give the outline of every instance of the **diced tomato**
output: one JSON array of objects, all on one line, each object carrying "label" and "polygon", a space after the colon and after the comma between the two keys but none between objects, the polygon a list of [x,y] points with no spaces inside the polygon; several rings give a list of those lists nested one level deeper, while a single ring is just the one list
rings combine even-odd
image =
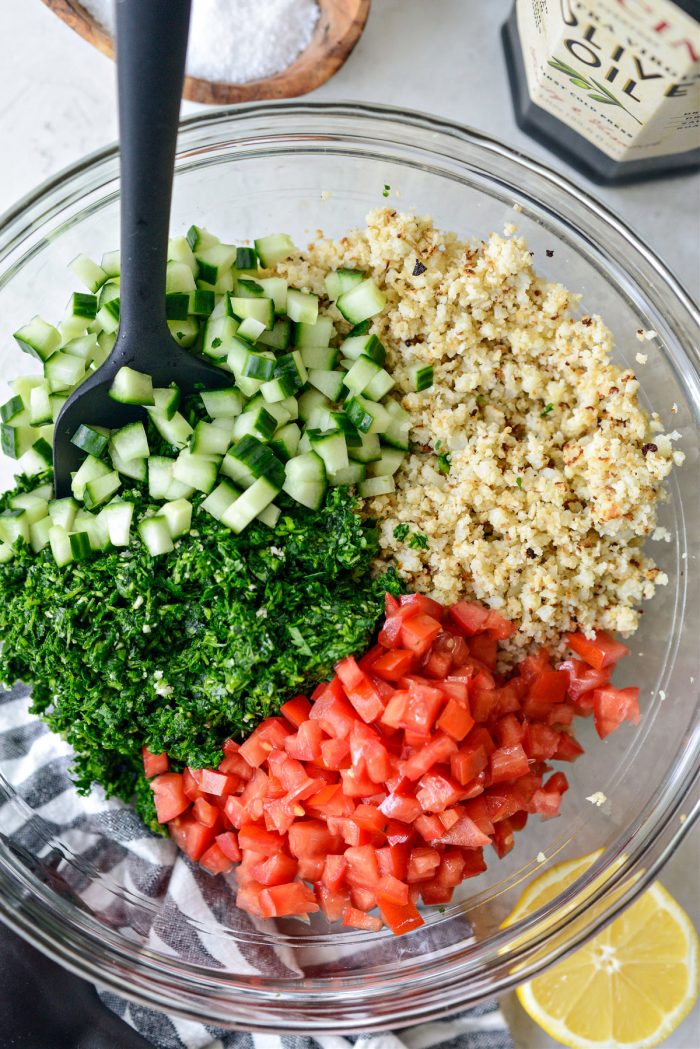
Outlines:
[{"label": "diced tomato", "polygon": [[165,772],[155,777],[150,784],[153,792],[157,818],[160,823],[168,823],[187,809],[190,804],[190,800],[185,793],[182,774],[173,772]]},{"label": "diced tomato", "polygon": [[355,809],[351,818],[363,829],[375,832],[382,832],[386,825],[387,819],[379,810],[375,805],[359,804]]},{"label": "diced tomato", "polygon": [[468,709],[468,685],[466,680],[461,680],[452,676],[447,679],[436,681],[435,686],[446,696]]},{"label": "diced tomato", "polygon": [[403,594],[400,598],[400,610],[401,614],[406,615],[409,609],[414,614],[423,614],[431,616],[442,622],[445,615],[445,607],[438,602],[420,593]]},{"label": "diced tomato", "polygon": [[396,649],[387,651],[374,662],[372,671],[389,682],[397,681],[406,674],[410,673],[415,666],[416,658],[413,652],[406,649]]},{"label": "diced tomato", "polygon": [[499,858],[501,858],[509,852],[514,847],[514,834],[512,825],[509,819],[505,819],[495,825],[493,834],[492,845]]},{"label": "diced tomato", "polygon": [[348,768],[350,765],[350,744],[347,738],[342,739],[332,739],[326,740],[321,743],[321,757],[325,767],[331,770],[338,770],[342,768]]},{"label": "diced tomato", "polygon": [[445,827],[438,815],[421,814],[414,822],[414,827],[425,841],[430,843],[440,838],[445,832]]},{"label": "diced tomato", "polygon": [[399,601],[391,594],[387,592],[385,595],[385,618],[389,618],[398,612],[400,605]]},{"label": "diced tomato", "polygon": [[347,738],[357,718],[356,713],[347,701],[340,680],[336,677],[326,685],[323,692],[314,703],[309,717],[313,720],[319,720],[324,731],[337,738]]},{"label": "diced tomato", "polygon": [[520,743],[510,746],[498,748],[490,755],[490,779],[492,784],[507,782],[511,782],[521,776],[526,775],[529,770],[528,757]]},{"label": "diced tomato", "polygon": [[219,797],[225,797],[232,792],[232,786],[231,777],[211,769],[194,769],[190,768],[190,772],[200,790],[204,793],[210,794]]},{"label": "diced tomato", "polygon": [[438,728],[457,741],[463,740],[476,722],[466,706],[451,698],[437,721]]},{"label": "diced tomato", "polygon": [[375,661],[385,654],[385,648],[377,643],[365,653],[362,657],[357,660],[357,664],[363,672],[369,675],[372,671]]},{"label": "diced tomato", "polygon": [[527,723],[524,729],[523,746],[529,758],[546,761],[556,755],[561,742],[561,733],[544,724],[538,723]]},{"label": "diced tomato", "polygon": [[329,888],[323,884],[317,884],[316,889],[317,897],[322,911],[329,922],[339,921],[342,917],[345,910],[350,904],[350,894],[348,890],[341,888],[334,890]]},{"label": "diced tomato", "polygon": [[338,836],[331,833],[325,823],[319,820],[304,820],[295,822],[289,829],[288,839],[290,852],[298,858],[307,855],[323,855],[342,851],[341,842]]},{"label": "diced tomato", "polygon": [[251,767],[239,753],[234,752],[225,754],[224,758],[217,767],[219,772],[229,776],[234,776],[247,781],[252,777],[254,771]]},{"label": "diced tomato", "polygon": [[292,731],[282,718],[268,718],[257,727],[239,748],[239,752],[252,767],[259,767],[265,761],[272,748],[283,749],[286,736]]},{"label": "diced tomato", "polygon": [[474,602],[462,601],[448,607],[448,617],[461,628],[467,636],[471,637],[484,631],[490,614],[488,609],[481,605]]},{"label": "diced tomato", "polygon": [[311,708],[311,705],[306,697],[301,694],[281,705],[280,711],[291,725],[296,728],[308,720]]},{"label": "diced tomato", "polygon": [[386,837],[388,844],[393,847],[410,842],[414,837],[414,833],[413,828],[409,825],[397,820],[391,819],[387,822]]},{"label": "diced tomato", "polygon": [[431,730],[434,722],[445,700],[443,693],[438,689],[411,679],[409,687],[408,701],[399,725],[407,731],[427,736]]},{"label": "diced tomato", "polygon": [[199,822],[208,827],[214,827],[217,823],[219,819],[219,810],[202,797],[195,800],[193,804],[193,811],[196,818]]},{"label": "diced tomato", "polygon": [[417,780],[429,770],[433,765],[443,763],[451,758],[451,755],[457,751],[457,743],[452,739],[443,733],[438,733],[418,751],[414,752],[401,766],[402,775],[411,780]]},{"label": "diced tomato", "polygon": [[192,801],[201,796],[202,793],[189,769],[185,768],[182,774],[183,789],[187,797]]},{"label": "diced tomato", "polygon": [[343,855],[329,854],[325,856],[322,879],[323,884],[329,889],[336,891],[343,885],[347,868],[347,861]]},{"label": "diced tomato", "polygon": [[413,902],[402,905],[396,904],[381,898],[378,902],[380,912],[385,923],[395,935],[401,935],[414,930],[423,925],[424,921]]},{"label": "diced tomato", "polygon": [[374,932],[380,930],[382,926],[382,921],[378,918],[365,913],[355,907],[347,906],[343,912],[342,921],[343,926]]},{"label": "diced tomato", "polygon": [[489,843],[490,839],[479,829],[474,821],[467,816],[463,816],[454,826],[441,837],[441,843],[458,846],[468,849],[478,848]]},{"label": "diced tomato", "polygon": [[191,812],[177,817],[169,823],[168,828],[171,836],[179,848],[194,861],[198,861],[203,854],[215,841],[215,831],[199,823]]},{"label": "diced tomato", "polygon": [[559,664],[557,669],[567,674],[568,680],[567,690],[570,697],[575,700],[579,700],[583,694],[595,688],[606,685],[610,680],[612,665],[597,670],[586,662],[582,660],[572,658],[566,660]]},{"label": "diced tomato", "polygon": [[592,638],[588,638],[582,633],[575,633],[567,636],[568,645],[591,666],[598,670],[613,665],[620,659],[629,654],[629,648],[620,642],[616,641],[605,631],[597,631]]},{"label": "diced tomato", "polygon": [[298,727],[296,734],[287,737],[285,741],[285,749],[290,756],[301,761],[314,761],[321,757],[321,747],[324,737],[320,724],[316,721],[307,720]]},{"label": "diced tomato", "polygon": [[561,794],[557,793],[549,792],[543,789],[538,789],[533,795],[531,804],[532,806],[532,811],[542,816],[543,819],[553,818],[559,815],[561,803]]},{"label": "diced tomato", "polygon": [[240,862],[242,855],[237,843],[237,835],[232,831],[227,831],[216,836],[216,841],[223,853],[234,863]]},{"label": "diced tomato", "polygon": [[313,913],[319,910],[313,891],[301,881],[293,881],[288,883],[261,888],[259,895],[260,908],[264,917],[278,917]]},{"label": "diced tomato", "polygon": [[527,697],[523,706],[524,713],[529,718],[540,718],[546,716],[552,706],[563,702],[566,697],[568,684],[568,676],[566,672],[547,669],[538,674],[531,680]]},{"label": "diced tomato", "polygon": [[255,824],[244,824],[240,829],[238,835],[238,845],[243,850],[250,850],[266,856],[271,856],[283,850],[284,844],[284,838],[276,832],[267,830],[263,827]]},{"label": "diced tomato", "polygon": [[214,875],[228,872],[232,869],[234,865],[233,861],[229,858],[215,841],[199,858],[199,864]]},{"label": "diced tomato", "polygon": [[640,719],[639,702],[639,688],[628,688],[620,689],[609,686],[594,690],[593,694],[595,727],[601,739],[605,738],[617,728],[625,720],[638,724]]},{"label": "diced tomato", "polygon": [[298,877],[302,880],[315,883],[321,879],[323,873],[325,861],[325,857],[321,855],[319,856],[311,856],[301,857],[298,861]]},{"label": "diced tomato", "polygon": [[376,885],[376,893],[377,901],[386,900],[392,903],[400,905],[406,905],[409,901],[409,890],[407,884],[399,880],[392,875],[385,875],[380,878]]},{"label": "diced tomato", "polygon": [[558,747],[554,755],[555,760],[570,761],[575,761],[585,750],[572,735],[562,731],[559,735]]},{"label": "diced tomato", "polygon": [[472,780],[488,766],[488,759],[485,748],[481,743],[469,744],[464,746],[450,757],[450,764],[451,772],[457,782],[464,786]]},{"label": "diced tomato", "polygon": [[374,890],[380,877],[375,849],[369,845],[350,847],[345,850],[345,858],[347,862],[347,869],[345,877],[348,884]]},{"label": "diced tomato", "polygon": [[485,794],[485,801],[489,818],[494,824],[513,815],[523,807],[523,796],[511,786],[505,784],[489,789]]},{"label": "diced tomato", "polygon": [[265,886],[285,884],[291,881],[297,876],[298,864],[297,860],[282,853],[277,853],[251,867],[250,873],[254,880]]},{"label": "diced tomato", "polygon": [[526,656],[518,665],[517,670],[517,675],[527,686],[537,677],[546,670],[552,669],[550,657],[548,649],[544,646]]},{"label": "diced tomato", "polygon": [[414,883],[431,878],[440,864],[440,854],[435,848],[419,846],[412,849],[410,853],[407,875],[407,882]]},{"label": "diced tomato", "polygon": [[381,724],[396,729],[400,727],[408,709],[409,698],[409,694],[408,690],[397,690],[388,702],[381,718]]},{"label": "diced tomato", "polygon": [[391,793],[379,806],[379,810],[384,816],[393,820],[398,820],[403,823],[410,823],[422,814],[422,807],[418,800],[411,796]]},{"label": "diced tomato", "polygon": [[497,638],[488,634],[480,634],[471,638],[469,644],[469,651],[471,657],[480,661],[486,665],[490,670],[494,670],[497,664],[498,642]]},{"label": "diced tomato", "polygon": [[424,659],[423,668],[425,673],[434,678],[441,679],[446,678],[452,668],[453,660],[453,651],[456,639],[449,633],[442,633],[438,635]]},{"label": "diced tomato", "polygon": [[169,768],[169,761],[167,753],[153,753],[144,746],[142,748],[142,754],[145,778],[150,778],[168,772]]},{"label": "diced tomato", "polygon": [[455,783],[448,775],[433,769],[422,777],[419,782],[419,789],[416,794],[416,798],[424,812],[438,813],[455,804],[460,798],[462,794],[459,784]]},{"label": "diced tomato", "polygon": [[427,614],[420,614],[412,617],[403,623],[400,636],[403,647],[409,650],[419,657],[423,656],[428,650],[439,633],[441,629],[440,621]]}]

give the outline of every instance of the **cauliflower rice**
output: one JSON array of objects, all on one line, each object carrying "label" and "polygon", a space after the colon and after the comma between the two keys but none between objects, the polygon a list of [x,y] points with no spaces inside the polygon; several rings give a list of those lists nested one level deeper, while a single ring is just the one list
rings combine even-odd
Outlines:
[{"label": "cauliflower rice", "polygon": [[[371,330],[383,341],[399,394],[409,389],[408,368],[422,361],[434,366],[434,386],[421,393],[404,393],[400,401],[413,418],[412,450],[396,477],[396,492],[367,502],[366,511],[379,519],[382,550],[408,584],[448,604],[463,597],[479,600],[520,625],[516,644],[556,643],[566,630],[603,628],[628,636],[639,624],[638,604],[668,579],[640,549],[644,538],[654,533],[663,480],[683,458],[655,414],[650,418],[637,401],[637,378],[611,362],[613,336],[600,317],[574,317],[580,297],[536,274],[526,242],[521,237],[491,235],[487,241],[466,243],[434,227],[430,219],[383,208],[369,214],[367,227],[334,242],[319,236],[306,253],[277,267],[290,282],[324,296],[324,274],[343,265],[368,271],[387,294],[387,308],[373,321]],[[393,533],[403,523],[428,538],[426,549],[413,549]],[[347,326],[333,305],[327,311],[345,331]]]}]

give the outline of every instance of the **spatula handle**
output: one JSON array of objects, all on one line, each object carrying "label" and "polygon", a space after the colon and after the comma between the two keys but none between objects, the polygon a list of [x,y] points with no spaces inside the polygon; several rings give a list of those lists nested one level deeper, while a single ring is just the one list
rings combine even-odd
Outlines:
[{"label": "spatula handle", "polygon": [[127,329],[147,332],[165,330],[165,278],[174,160],[188,36],[191,0],[116,0],[116,10],[121,192],[121,253],[120,334],[128,337]]}]

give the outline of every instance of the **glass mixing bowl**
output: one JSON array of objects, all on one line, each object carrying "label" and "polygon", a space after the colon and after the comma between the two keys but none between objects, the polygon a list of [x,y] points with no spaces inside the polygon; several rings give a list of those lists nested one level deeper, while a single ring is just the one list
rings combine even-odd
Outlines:
[{"label": "glass mixing bowl", "polygon": [[[642,401],[659,411],[667,429],[679,431],[687,463],[675,472],[659,518],[672,540],[650,544],[670,583],[648,604],[623,672],[626,682],[642,685],[640,728],[625,727],[601,744],[586,723],[580,731],[587,755],[570,768],[571,784],[560,820],[533,822],[504,861],[492,861],[488,873],[463,885],[452,906],[429,911],[426,928],[406,936],[331,931],[321,922],[243,923],[233,920],[233,895],[221,891],[217,918],[175,914],[169,942],[181,945],[180,955],[148,934],[159,899],[144,895],[111,862],[109,827],[96,834],[87,853],[76,855],[74,842],[37,818],[30,850],[16,832],[30,814],[13,788],[12,761],[0,777],[0,912],[4,921],[56,960],[112,991],[179,1015],[264,1032],[351,1032],[407,1025],[449,1013],[514,986],[582,943],[651,881],[689,827],[698,804],[700,560],[698,445],[700,398],[697,312],[670,272],[617,218],[566,179],[480,134],[427,116],[367,105],[263,104],[200,116],[182,124],[171,228],[182,232],[194,221],[233,241],[283,229],[304,245],[319,227],[335,236],[362,222],[368,209],[385,204],[432,214],[438,225],[464,236],[483,236],[512,222],[529,240],[539,270],[582,294],[582,310],[602,313],[617,338],[616,360],[639,371]],[[0,235],[0,354],[2,383],[28,366],[10,334],[38,310],[48,318],[60,316],[75,282],[65,266],[80,250],[97,257],[118,244],[118,163],[114,147],[87,158],[32,194],[2,220]],[[501,926],[523,889],[549,865],[594,851],[601,850],[590,871],[538,912],[507,930]],[[196,936],[209,947],[205,953],[185,949]],[[598,791],[608,799],[601,807],[587,800]],[[634,363],[640,348],[649,356],[643,368]],[[642,347],[636,334],[640,328],[652,334]]]}]

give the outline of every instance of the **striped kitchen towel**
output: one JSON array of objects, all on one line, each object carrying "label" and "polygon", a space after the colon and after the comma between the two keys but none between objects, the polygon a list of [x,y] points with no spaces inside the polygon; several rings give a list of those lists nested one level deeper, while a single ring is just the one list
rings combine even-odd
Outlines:
[{"label": "striped kitchen towel", "polygon": [[[231,906],[231,887],[224,878],[212,878],[176,850],[172,842],[149,833],[132,810],[95,789],[87,799],[76,794],[70,779],[71,749],[29,712],[30,694],[24,686],[0,693],[0,832],[4,846],[39,860],[61,893],[78,901],[110,928],[130,930],[153,949],[193,963],[240,972],[294,976],[302,971],[313,976],[314,959],[280,946],[274,949],[260,943],[255,920]],[[505,1021],[495,1002],[484,1004],[453,1018],[380,1035],[302,1037],[255,1035],[226,1031],[215,1026],[185,1021],[133,1003],[98,989],[103,1002],[159,1049],[434,1049],[513,1049]],[[425,931],[431,942],[423,947],[438,947],[439,925]]]}]

